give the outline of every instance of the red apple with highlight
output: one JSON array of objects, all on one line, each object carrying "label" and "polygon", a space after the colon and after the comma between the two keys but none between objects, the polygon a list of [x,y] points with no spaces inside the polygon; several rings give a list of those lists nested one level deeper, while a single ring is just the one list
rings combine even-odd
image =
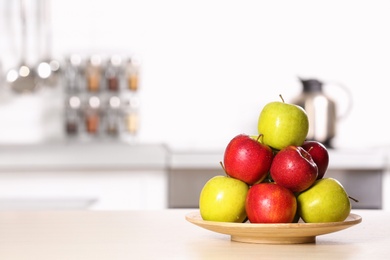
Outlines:
[{"label": "red apple with highlight", "polygon": [[265,179],[269,172],[273,158],[273,152],[270,147],[262,143],[257,139],[252,138],[248,135],[243,134],[239,134],[230,141],[227,146],[224,153],[224,166],[226,174],[231,177],[238,179],[250,185],[260,182]]},{"label": "red apple with highlight", "polygon": [[318,174],[318,168],[311,156],[306,150],[299,146],[288,146],[277,153],[274,158],[270,170],[270,174],[273,180],[278,184],[289,189],[290,190],[295,193],[297,192],[301,192],[307,189],[316,181]]},{"label": "red apple with highlight", "polygon": [[247,216],[251,223],[293,223],[297,210],[297,201],[295,195],[288,189],[275,183],[260,183],[252,186],[248,191],[245,204]]}]

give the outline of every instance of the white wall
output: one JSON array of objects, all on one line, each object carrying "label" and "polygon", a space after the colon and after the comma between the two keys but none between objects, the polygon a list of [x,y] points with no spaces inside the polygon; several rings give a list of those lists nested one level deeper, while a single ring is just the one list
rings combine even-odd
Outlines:
[{"label": "white wall", "polygon": [[[386,91],[390,84],[390,18],[388,14],[390,2],[384,0],[366,1],[312,1],[306,0],[248,1],[197,0],[193,1],[168,0],[94,1],[81,0],[57,1],[52,0],[53,39],[53,53],[59,57],[72,52],[115,52],[135,54],[142,63],[141,116],[142,123],[139,138],[140,142],[165,142],[175,149],[218,149],[224,147],[231,138],[239,133],[256,133],[257,118],[261,109],[267,102],[277,100],[280,93],[287,100],[291,99],[301,91],[297,76],[318,78],[322,80],[339,82],[348,87],[353,94],[353,109],[350,115],[339,123],[335,146],[340,147],[364,147],[390,144],[389,125],[386,121],[390,105]],[[4,97],[0,109],[0,118],[3,122],[0,141],[42,139],[42,126],[31,137],[26,130],[15,137],[16,132],[8,131],[9,112],[4,112],[7,107]],[[340,111],[345,108],[346,101],[344,97],[331,91],[340,104]]]}]

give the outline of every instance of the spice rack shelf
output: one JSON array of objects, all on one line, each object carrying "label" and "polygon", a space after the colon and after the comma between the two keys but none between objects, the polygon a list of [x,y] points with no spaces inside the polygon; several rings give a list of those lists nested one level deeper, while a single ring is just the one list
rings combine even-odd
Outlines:
[{"label": "spice rack shelf", "polygon": [[119,138],[122,136],[135,136],[139,129],[139,64],[130,57],[125,57],[117,55],[113,55],[105,57],[101,55],[92,55],[85,57],[78,55],[71,55],[66,60],[64,74],[65,100],[65,129],[66,137],[84,141],[86,140],[108,138]]}]

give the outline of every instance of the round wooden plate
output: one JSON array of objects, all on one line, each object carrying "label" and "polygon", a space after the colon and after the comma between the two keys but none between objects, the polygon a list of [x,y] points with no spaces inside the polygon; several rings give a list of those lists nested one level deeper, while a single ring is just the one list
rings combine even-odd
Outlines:
[{"label": "round wooden plate", "polygon": [[248,222],[244,223],[219,222],[211,221],[204,221],[201,216],[199,211],[189,213],[185,216],[186,220],[205,229],[219,233],[230,235],[232,241],[251,243],[284,244],[315,243],[316,236],[339,231],[348,228],[361,222],[362,220],[361,216],[351,213],[345,221],[341,222],[317,223],[300,223],[264,224],[253,224]]}]

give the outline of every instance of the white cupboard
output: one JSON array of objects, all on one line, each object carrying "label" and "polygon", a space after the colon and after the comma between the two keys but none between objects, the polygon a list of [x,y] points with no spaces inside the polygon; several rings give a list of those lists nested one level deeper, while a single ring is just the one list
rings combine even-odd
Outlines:
[{"label": "white cupboard", "polygon": [[167,207],[168,203],[167,160],[167,152],[165,147],[161,145],[132,146],[128,145],[76,145],[72,145],[5,147],[0,148],[0,210],[49,209],[59,210],[68,209],[118,210],[141,209],[162,209]]}]

